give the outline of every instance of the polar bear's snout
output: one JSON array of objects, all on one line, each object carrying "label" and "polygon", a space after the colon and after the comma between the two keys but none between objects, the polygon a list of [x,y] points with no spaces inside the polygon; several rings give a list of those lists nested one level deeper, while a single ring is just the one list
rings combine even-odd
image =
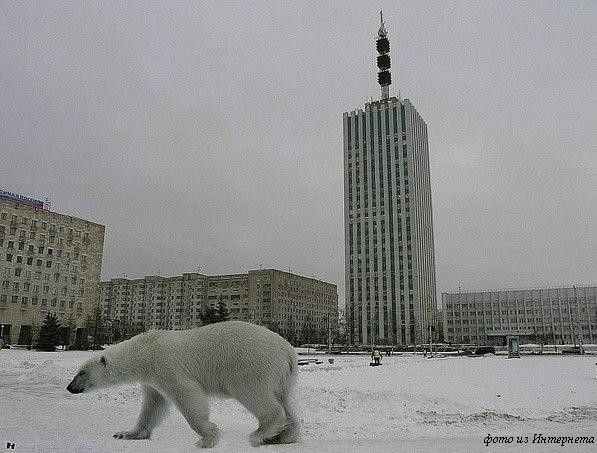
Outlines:
[{"label": "polar bear's snout", "polygon": [[82,370],[82,372],[78,373],[69,384],[66,389],[71,393],[76,394],[81,393],[84,391],[85,387],[85,374]]}]

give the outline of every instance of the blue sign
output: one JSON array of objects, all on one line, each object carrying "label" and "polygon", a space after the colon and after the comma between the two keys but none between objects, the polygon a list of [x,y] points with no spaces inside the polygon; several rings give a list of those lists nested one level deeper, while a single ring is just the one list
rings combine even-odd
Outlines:
[{"label": "blue sign", "polygon": [[9,201],[27,205],[33,207],[43,209],[45,208],[45,204],[43,201],[39,200],[19,194],[4,190],[0,188],[0,199],[3,199]]}]

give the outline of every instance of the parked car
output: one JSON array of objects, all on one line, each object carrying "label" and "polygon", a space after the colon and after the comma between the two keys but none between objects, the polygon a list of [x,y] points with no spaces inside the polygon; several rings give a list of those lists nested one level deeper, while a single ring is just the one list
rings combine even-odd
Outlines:
[{"label": "parked car", "polygon": [[482,355],[492,353],[490,354],[495,354],[496,352],[495,347],[493,346],[480,346],[482,347],[477,347],[474,352],[476,356],[477,355]]},{"label": "parked car", "polygon": [[567,348],[562,350],[562,354],[581,354],[581,351],[579,346],[575,346],[573,347]]}]

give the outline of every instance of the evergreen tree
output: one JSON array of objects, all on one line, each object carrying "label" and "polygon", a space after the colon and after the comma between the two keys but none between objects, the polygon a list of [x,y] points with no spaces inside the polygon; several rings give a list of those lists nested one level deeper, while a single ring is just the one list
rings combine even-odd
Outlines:
[{"label": "evergreen tree", "polygon": [[226,305],[224,301],[219,301],[218,307],[216,311],[217,322],[220,322],[229,320],[230,316],[229,312]]},{"label": "evergreen tree", "polygon": [[199,315],[203,325],[213,324],[220,321],[219,317],[218,310],[208,305],[206,305],[201,311]]},{"label": "evergreen tree", "polygon": [[37,349],[43,351],[48,351],[53,352],[60,341],[60,323],[57,316],[55,314],[47,313],[43,321],[41,328],[40,335],[38,340]]}]

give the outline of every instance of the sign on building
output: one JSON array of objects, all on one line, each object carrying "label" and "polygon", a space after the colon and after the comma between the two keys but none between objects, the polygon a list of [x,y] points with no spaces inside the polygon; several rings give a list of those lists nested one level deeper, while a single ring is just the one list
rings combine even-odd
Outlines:
[{"label": "sign on building", "polygon": [[6,190],[0,189],[0,199],[3,199],[9,201],[27,205],[33,207],[41,209],[45,209],[46,205],[44,201],[39,200],[19,194],[12,192]]}]

